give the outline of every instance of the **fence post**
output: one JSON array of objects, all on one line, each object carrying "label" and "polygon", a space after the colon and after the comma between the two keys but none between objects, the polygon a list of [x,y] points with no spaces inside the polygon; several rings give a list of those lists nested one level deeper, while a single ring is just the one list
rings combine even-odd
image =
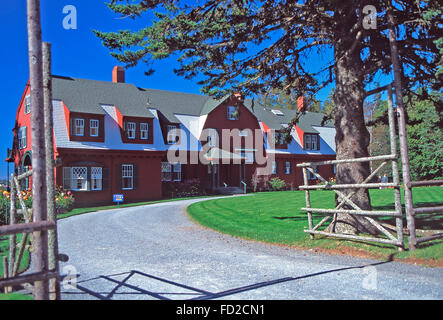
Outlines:
[{"label": "fence post", "polygon": [[[53,141],[52,94],[51,63],[51,44],[47,42],[43,42],[43,81],[44,103],[45,143],[46,173],[47,195],[47,210],[48,220],[56,222],[55,194],[54,177],[54,157],[53,152],[54,148]],[[57,272],[59,268],[57,258],[58,254],[57,231],[57,227],[53,230],[48,230],[48,268]],[[60,286],[57,278],[51,278],[49,281],[50,300],[60,300]]]},{"label": "fence post", "polygon": [[396,106],[397,106],[399,134],[400,149],[402,165],[402,172],[404,188],[404,192],[406,215],[409,232],[409,246],[410,250],[414,250],[416,247],[415,221],[412,195],[412,191],[410,187],[411,178],[410,177],[410,169],[408,155],[407,137],[406,135],[405,110],[403,100],[402,86],[401,81],[402,82],[396,41],[395,26],[395,22],[392,13],[392,5],[391,1],[388,1],[387,14],[389,25],[389,39],[391,54],[392,66],[394,73],[395,97]]},{"label": "fence post", "polygon": [[[389,128],[390,140],[391,154],[397,155],[397,147],[395,129],[395,120],[393,107],[392,92],[392,88],[390,84],[387,89],[388,99],[388,110]],[[402,243],[402,247],[399,247],[400,252],[404,250],[403,222],[402,217],[396,217],[397,239]],[[394,187],[394,194],[395,210],[400,213],[402,213],[400,187]],[[398,160],[396,159],[391,160],[392,168],[393,181],[396,185],[400,185],[400,181],[398,167]]]},{"label": "fence post", "polygon": [[[308,226],[310,231],[312,231],[313,227],[312,212],[308,210],[307,212],[308,218]],[[311,208],[310,197],[310,193],[308,189],[307,190],[306,188],[305,193],[306,206],[308,209]],[[306,167],[303,167],[303,171],[304,185],[307,186],[308,184],[308,178],[307,171]],[[310,233],[310,239],[313,240],[314,240],[314,234]]]},{"label": "fence post", "polygon": [[[33,208],[33,214],[35,222],[45,221],[47,216],[46,189],[45,145],[44,138],[43,86],[42,53],[42,42],[40,8],[40,0],[27,0],[27,21],[28,37],[29,59],[29,72],[32,110],[31,117],[32,162],[33,173],[32,180]],[[48,248],[47,231],[36,231],[34,234],[34,266],[35,272],[48,272],[48,263],[47,256]],[[37,300],[46,300],[49,298],[48,291],[48,280],[42,280],[34,282],[34,298]]]},{"label": "fence post", "polygon": [[[11,174],[10,189],[10,223],[8,224],[12,225],[16,223],[16,189],[14,179],[15,178],[15,174]],[[14,266],[16,255],[16,242],[17,238],[16,234],[14,234],[9,236],[9,263],[8,267],[9,275],[13,275]]]}]

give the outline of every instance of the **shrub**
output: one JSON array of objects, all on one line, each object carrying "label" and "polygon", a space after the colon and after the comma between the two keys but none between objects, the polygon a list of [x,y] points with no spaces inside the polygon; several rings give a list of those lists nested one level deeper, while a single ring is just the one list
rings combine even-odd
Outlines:
[{"label": "shrub", "polygon": [[205,191],[201,188],[200,181],[201,180],[197,178],[195,179],[189,179],[182,182],[174,182],[169,184],[167,193],[171,194],[171,197],[179,198],[184,197],[191,197],[196,196],[205,195]]},{"label": "shrub", "polygon": [[9,196],[9,192],[5,191],[2,191],[0,194],[0,225],[4,225],[8,224],[8,218],[10,203]]},{"label": "shrub", "polygon": [[273,191],[278,191],[282,190],[286,188],[286,184],[285,181],[277,177],[273,177],[275,178],[270,179],[269,183]]}]

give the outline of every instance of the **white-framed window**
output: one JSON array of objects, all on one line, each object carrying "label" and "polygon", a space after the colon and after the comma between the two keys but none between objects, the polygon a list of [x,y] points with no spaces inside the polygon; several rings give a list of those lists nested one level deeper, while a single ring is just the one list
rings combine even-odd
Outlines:
[{"label": "white-framed window", "polygon": [[133,165],[131,164],[122,164],[122,190],[129,190],[133,189]]},{"label": "white-framed window", "polygon": [[217,140],[218,136],[217,131],[216,129],[208,129],[208,133],[207,140],[209,147],[216,147],[217,145]]},{"label": "white-framed window", "polygon": [[146,140],[148,139],[148,135],[149,125],[148,123],[140,123],[140,139]]},{"label": "white-framed window", "polygon": [[178,128],[174,125],[168,125],[167,128],[167,144],[175,144],[178,140]]},{"label": "white-framed window", "polygon": [[277,174],[277,163],[278,162],[274,161],[272,163],[272,174]]},{"label": "white-framed window", "polygon": [[181,163],[176,163],[172,165],[173,172],[172,175],[174,181],[181,181]]},{"label": "white-framed window", "polygon": [[169,162],[162,162],[161,165],[162,165],[161,172],[161,180],[164,181],[171,181],[172,178],[171,165]]},{"label": "white-framed window", "polygon": [[305,150],[318,150],[318,146],[317,144],[318,140],[318,136],[313,134],[305,134],[304,137]]},{"label": "white-framed window", "polygon": [[285,164],[285,174],[290,174],[291,172],[291,163],[290,161],[286,161]]},{"label": "white-framed window", "polygon": [[237,120],[238,118],[238,111],[237,107],[233,106],[228,106],[227,109],[227,116],[228,120]]},{"label": "white-framed window", "polygon": [[31,97],[30,95],[26,95],[25,100],[25,111],[24,109],[25,114],[27,114],[31,112]]},{"label": "white-framed window", "polygon": [[[318,178],[312,173],[312,172],[308,170],[308,180],[314,180]],[[317,165],[313,165],[312,167],[314,170],[314,172],[318,173],[319,171],[319,169]]]},{"label": "white-framed window", "polygon": [[87,179],[87,167],[72,167],[71,170],[71,190],[80,191],[86,191],[88,190]]},{"label": "white-framed window", "polygon": [[95,119],[90,119],[90,133],[89,131],[90,136],[94,137],[98,137],[99,135],[99,120]]},{"label": "white-framed window", "polygon": [[27,146],[27,128],[25,125],[24,127],[20,127],[18,131],[18,149],[25,149]]},{"label": "white-framed window", "polygon": [[283,132],[275,131],[275,144],[282,145],[286,143],[285,140],[285,134]]},{"label": "white-framed window", "polygon": [[75,118],[74,121],[74,135],[79,136],[83,136],[84,134],[84,119],[80,118]]},{"label": "white-framed window", "polygon": [[182,170],[181,163],[176,163],[172,164],[168,162],[162,162],[162,181],[181,181],[182,177]]},{"label": "white-framed window", "polygon": [[127,136],[128,139],[135,139],[136,133],[136,123],[134,122],[127,122],[126,126]]},{"label": "white-framed window", "polygon": [[102,190],[102,184],[103,178],[102,171],[102,167],[91,167],[91,190]]}]

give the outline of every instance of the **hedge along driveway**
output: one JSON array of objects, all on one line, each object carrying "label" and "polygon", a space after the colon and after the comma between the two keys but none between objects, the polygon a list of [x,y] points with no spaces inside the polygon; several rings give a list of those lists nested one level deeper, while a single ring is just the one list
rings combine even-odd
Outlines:
[{"label": "hedge along driveway", "polygon": [[[249,197],[211,200],[192,204],[188,209],[188,213],[194,220],[202,225],[230,235],[242,238],[284,245],[289,245],[304,248],[316,248],[333,252],[348,254],[355,254],[380,258],[386,258],[393,253],[399,259],[434,265],[442,265],[443,247],[443,240],[436,240],[424,245],[418,251],[397,253],[396,246],[335,239],[319,236],[313,241],[309,239],[309,235],[302,231],[308,228],[307,215],[299,209],[305,206],[305,191],[286,191],[284,192],[267,192],[254,194]],[[418,205],[441,205],[443,201],[443,188],[438,187],[430,188],[414,188],[414,203]],[[393,208],[393,189],[376,190],[370,190],[373,207],[380,209]],[[429,214],[417,216],[416,226],[426,230],[432,229],[443,230],[443,214]],[[334,191],[313,191],[311,195],[312,207],[334,208]],[[314,223],[319,222],[325,215],[313,214]],[[384,218],[384,222],[396,225],[392,219]],[[404,218],[404,225],[406,228],[406,222]]]}]

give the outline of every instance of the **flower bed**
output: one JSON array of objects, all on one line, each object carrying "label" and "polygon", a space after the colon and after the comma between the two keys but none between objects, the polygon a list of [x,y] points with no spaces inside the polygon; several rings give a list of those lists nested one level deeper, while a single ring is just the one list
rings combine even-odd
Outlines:
[{"label": "flower bed", "polygon": [[[65,190],[60,186],[56,187],[55,194],[56,215],[63,213],[71,211],[73,208],[75,200],[70,190]],[[5,190],[0,192],[0,225],[4,225],[9,223],[10,194],[8,191]],[[32,195],[31,190],[21,191],[22,197],[27,208],[32,208]],[[21,205],[17,196],[16,207],[21,210]],[[18,215],[18,222],[24,218],[20,215]]]}]

